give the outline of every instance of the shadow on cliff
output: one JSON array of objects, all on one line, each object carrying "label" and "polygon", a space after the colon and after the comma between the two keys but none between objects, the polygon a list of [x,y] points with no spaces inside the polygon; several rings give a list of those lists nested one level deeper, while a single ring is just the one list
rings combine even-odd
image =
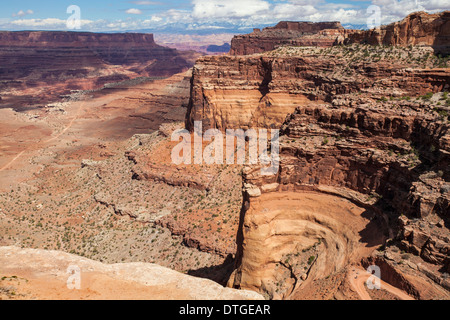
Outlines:
[{"label": "shadow on cliff", "polygon": [[233,272],[236,268],[241,262],[243,251],[243,227],[245,214],[249,207],[249,198],[248,193],[244,192],[243,195],[243,199],[240,214],[238,231],[236,237],[237,249],[235,258],[230,253],[227,257],[224,262],[220,265],[202,268],[196,270],[192,270],[188,271],[188,274],[194,276],[202,278],[206,278],[214,281],[224,286],[226,285],[230,278]]},{"label": "shadow on cliff", "polygon": [[234,270],[235,262],[233,257],[230,253],[227,257],[222,264],[214,266],[201,268],[195,270],[191,270],[187,272],[187,274],[195,277],[204,278],[214,281],[224,286],[226,285],[231,275]]},{"label": "shadow on cliff", "polygon": [[372,247],[379,246],[383,245],[389,236],[390,223],[383,218],[380,214],[376,212],[376,208],[379,204],[375,204],[374,208],[368,208],[360,215],[364,218],[368,219],[369,221],[365,228],[358,233],[360,237],[359,242],[366,244],[366,247]]}]

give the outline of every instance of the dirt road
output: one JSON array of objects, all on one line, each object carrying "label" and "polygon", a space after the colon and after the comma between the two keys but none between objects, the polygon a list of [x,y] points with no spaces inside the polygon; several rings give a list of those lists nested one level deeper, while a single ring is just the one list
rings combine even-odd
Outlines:
[{"label": "dirt road", "polygon": [[[358,267],[354,267],[348,274],[348,279],[350,283],[354,290],[355,290],[362,300],[373,300],[369,294],[365,285],[367,281],[371,276],[371,274],[362,268]],[[382,280],[380,280],[381,289],[385,290],[390,293],[396,296],[402,300],[414,300],[414,298],[410,296],[403,291],[387,283]]]}]

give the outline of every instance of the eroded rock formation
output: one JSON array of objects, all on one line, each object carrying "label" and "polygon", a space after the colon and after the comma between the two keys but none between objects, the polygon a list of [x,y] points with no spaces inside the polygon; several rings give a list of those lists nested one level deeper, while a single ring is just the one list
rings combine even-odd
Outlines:
[{"label": "eroded rock formation", "polygon": [[328,47],[338,44],[351,44],[355,43],[364,44],[394,46],[424,45],[433,47],[436,53],[446,54],[450,53],[450,10],[439,13],[431,14],[424,12],[417,12],[409,15],[401,21],[369,30],[362,30],[344,29],[339,22],[321,22],[317,23],[307,22],[280,22],[274,27],[269,27],[262,30],[256,28],[251,34],[235,36],[232,40],[230,54],[235,55],[247,55],[269,51],[281,46],[311,46]]},{"label": "eroded rock formation", "polygon": [[307,22],[296,22],[282,21],[274,27],[269,27],[262,30],[254,28],[254,32],[246,35],[238,35],[233,38],[231,44],[230,54],[235,55],[246,55],[270,51],[281,45],[304,46],[315,46],[328,47],[334,44],[338,36],[343,36],[352,31],[344,29],[340,22],[321,22],[317,23]]},{"label": "eroded rock formation", "polygon": [[412,13],[402,20],[379,28],[366,31],[357,31],[350,34],[343,42],[347,44],[356,43],[366,43],[374,45],[401,46],[427,45],[433,47],[436,53],[446,54],[450,54],[450,11],[433,14],[429,14],[425,12],[420,12]]},{"label": "eroded rock formation", "polygon": [[278,128],[283,122],[286,115],[293,112],[297,106],[318,104],[332,101],[337,96],[346,98],[345,94],[353,94],[364,93],[360,101],[354,100],[355,105],[380,99],[383,95],[410,96],[448,89],[450,72],[446,69],[425,69],[420,67],[406,68],[404,63],[415,64],[402,59],[392,60],[386,58],[375,62],[373,58],[365,58],[364,47],[355,47],[347,50],[353,55],[352,59],[339,49],[336,49],[336,55],[323,55],[316,49],[312,52],[305,49],[290,56],[289,52],[276,52],[254,56],[213,56],[200,58],[194,67],[187,124],[188,128],[193,128],[193,122],[202,120],[204,128],[228,129],[257,127]]},{"label": "eroded rock formation", "polygon": [[[449,255],[449,233],[445,225],[448,221],[450,211],[449,172],[449,151],[447,143],[450,131],[449,125],[430,116],[403,117],[397,112],[379,107],[375,110],[366,109],[362,106],[356,109],[320,107],[300,107],[288,118],[282,128],[282,141],[280,169],[277,175],[269,177],[261,176],[259,168],[244,170],[244,182],[248,188],[259,189],[263,196],[256,198],[247,197],[248,207],[243,220],[241,251],[238,256],[237,271],[230,285],[252,288],[258,287],[272,297],[288,297],[295,293],[300,277],[308,269],[305,279],[316,279],[309,277],[309,269],[294,267],[306,263],[308,257],[304,256],[293,265],[286,265],[284,251],[299,255],[296,246],[306,244],[313,245],[303,238],[325,245],[322,251],[315,246],[311,256],[320,257],[314,270],[324,268],[330,273],[321,274],[322,278],[344,269],[346,264],[327,261],[335,248],[343,249],[335,256],[353,263],[362,257],[352,259],[345,248],[350,247],[352,254],[358,250],[355,244],[370,243],[373,248],[383,244],[386,238],[394,238],[396,231],[395,215],[405,215],[397,238],[402,249],[419,256],[429,263],[446,266]],[[350,220],[355,218],[355,214],[350,214],[338,205],[340,197],[353,201],[347,208],[360,208],[362,228],[357,232],[349,233],[333,224],[320,220],[322,215],[331,214],[332,220],[347,219],[345,225],[357,226],[359,222]],[[283,277],[293,280],[287,288],[282,288],[274,282],[280,275],[273,266],[280,265],[293,272]],[[259,254],[258,243],[265,243],[264,249],[274,244],[274,257],[266,261],[267,249]],[[309,196],[305,191],[334,195],[330,199],[316,194],[317,200],[305,203]],[[407,220],[406,216],[424,221],[431,226],[426,230]],[[346,239],[334,245],[337,236]],[[267,270],[275,273],[267,277]],[[440,224],[436,231],[435,224]],[[309,227],[298,227],[305,224]]]}]

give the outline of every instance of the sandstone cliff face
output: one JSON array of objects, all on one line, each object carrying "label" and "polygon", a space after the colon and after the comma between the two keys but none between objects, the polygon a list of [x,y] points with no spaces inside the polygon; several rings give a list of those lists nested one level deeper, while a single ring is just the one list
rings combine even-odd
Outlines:
[{"label": "sandstone cliff face", "polygon": [[330,195],[296,190],[265,193],[260,197],[251,200],[250,207],[245,214],[242,230],[242,256],[238,257],[237,269],[229,282],[230,286],[255,290],[267,295],[272,299],[288,299],[316,280],[324,278],[342,270],[350,263],[370,253],[378,243],[383,242],[382,221],[371,221],[374,213],[345,199]]},{"label": "sandstone cliff face", "polygon": [[363,44],[395,46],[424,45],[433,47],[436,53],[446,54],[450,53],[450,11],[445,11],[440,13],[430,14],[423,12],[412,13],[401,21],[367,31],[344,29],[339,22],[322,22],[318,23],[304,22],[280,22],[274,27],[269,27],[262,30],[256,29],[251,34],[235,36],[232,40],[230,54],[235,55],[247,55],[269,51],[281,46],[311,46],[328,47],[338,44],[351,44],[356,43]]},{"label": "sandstone cliff face", "polygon": [[192,66],[193,62],[190,57],[175,50],[157,45],[154,41],[152,34],[108,34],[65,32],[42,32],[24,31],[22,32],[0,32],[0,77],[3,105],[13,105],[17,108],[22,104],[37,104],[52,100],[59,99],[58,95],[67,94],[72,90],[88,90],[101,88],[105,84],[141,77],[166,77],[186,70]]},{"label": "sandstone cliff face", "polygon": [[450,11],[445,11],[441,13],[431,14],[423,12],[412,13],[401,21],[384,26],[379,29],[374,29],[366,31],[360,31],[350,34],[344,43],[348,44],[353,43],[366,43],[374,45],[395,45],[399,46],[420,45],[432,46],[437,53],[447,54],[450,53]]},{"label": "sandstone cliff face", "polygon": [[[418,115],[404,117],[391,110],[383,109],[383,115],[378,114],[380,110],[371,110],[361,106],[357,109],[340,110],[324,108],[300,108],[287,120],[288,124],[283,127],[287,136],[299,138],[315,136],[325,136],[329,137],[321,141],[313,140],[299,148],[289,146],[285,149],[279,181],[284,184],[300,184],[327,185],[347,188],[366,194],[377,193],[386,200],[400,213],[417,217],[423,217],[433,214],[448,216],[450,210],[449,193],[445,192],[449,176],[450,156],[449,141],[450,127],[445,121],[441,122],[435,118]],[[437,177],[437,172],[441,172],[442,177]]]},{"label": "sandstone cliff face", "polygon": [[274,27],[269,27],[262,30],[256,29],[251,34],[235,36],[232,40],[230,54],[233,55],[246,55],[270,51],[281,45],[306,46],[316,46],[327,47],[332,46],[338,36],[345,35],[347,31],[343,28],[340,22],[321,22],[317,23],[307,22],[294,22],[282,21]]},{"label": "sandstone cliff face", "polygon": [[[323,57],[319,52],[313,53],[306,50],[292,56],[287,53],[275,53],[250,56],[201,57],[194,66],[191,90],[191,96],[188,113],[187,126],[192,129],[194,121],[203,121],[203,128],[235,129],[255,127],[278,128],[283,122],[286,115],[293,112],[297,106],[319,104],[323,102],[331,102],[334,97],[362,92],[370,99],[379,99],[383,95],[411,96],[444,90],[449,84],[449,69],[406,68],[404,61],[386,60],[374,62],[371,58],[351,61],[343,55],[333,54]],[[361,49],[355,49],[359,54],[363,54]]]},{"label": "sandstone cliff face", "polygon": [[[372,249],[384,243],[383,239],[395,237],[396,222],[387,222],[401,214],[406,218],[401,222],[397,240],[401,242],[400,247],[407,252],[420,256],[424,261],[441,266],[447,266],[450,255],[449,231],[445,226],[450,217],[449,150],[450,127],[447,122],[419,114],[406,116],[389,108],[378,107],[374,109],[361,105],[356,108],[324,106],[299,107],[286,121],[282,128],[280,168],[276,176],[261,176],[259,168],[247,168],[244,172],[244,190],[257,189],[262,196],[254,198],[251,193],[247,196],[242,221],[242,230],[237,259],[237,268],[229,284],[236,287],[257,289],[273,298],[288,298],[311,285],[314,281],[344,270],[351,263],[357,262]],[[362,228],[358,231],[344,229],[340,224]],[[440,284],[446,279],[431,272]],[[413,219],[421,218],[423,222],[408,222],[407,216]],[[360,208],[359,214],[349,214],[350,209]],[[434,228],[436,219],[441,220],[439,229]],[[310,257],[317,258],[312,265],[307,263]],[[351,204],[344,204],[343,199],[351,200]],[[332,222],[324,219],[330,213]],[[262,242],[264,253],[259,249]],[[424,230],[423,224],[431,227]]]},{"label": "sandstone cliff face", "polygon": [[[221,57],[203,57],[198,60],[193,71],[190,105],[188,111],[188,127],[192,128],[194,121],[202,120],[204,128],[218,128],[223,129],[246,128],[258,126],[265,127],[276,127],[280,125],[287,114],[295,110],[295,105],[307,103],[308,99],[302,92],[301,81],[295,71],[296,63],[285,63],[281,60],[276,60],[264,57],[244,58],[228,56]],[[294,79],[299,81],[295,84]]]}]

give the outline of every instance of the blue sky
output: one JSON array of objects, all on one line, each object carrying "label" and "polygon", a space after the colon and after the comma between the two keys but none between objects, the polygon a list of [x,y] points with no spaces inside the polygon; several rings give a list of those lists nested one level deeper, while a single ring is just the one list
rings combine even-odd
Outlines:
[{"label": "blue sky", "polygon": [[146,29],[153,30],[192,31],[192,32],[204,30],[217,31],[233,29],[237,30],[274,24],[282,20],[305,21],[340,21],[344,24],[359,24],[364,25],[370,15],[366,9],[374,5],[380,10],[381,23],[386,24],[401,19],[411,12],[423,10],[430,12],[450,10],[450,0],[229,0],[225,1],[217,0],[153,0],[149,1],[77,0],[17,0],[15,1],[1,1],[0,6],[0,30],[67,30],[66,22],[69,16],[67,9],[71,4],[80,7],[81,21],[81,30],[90,31],[126,31]]}]

